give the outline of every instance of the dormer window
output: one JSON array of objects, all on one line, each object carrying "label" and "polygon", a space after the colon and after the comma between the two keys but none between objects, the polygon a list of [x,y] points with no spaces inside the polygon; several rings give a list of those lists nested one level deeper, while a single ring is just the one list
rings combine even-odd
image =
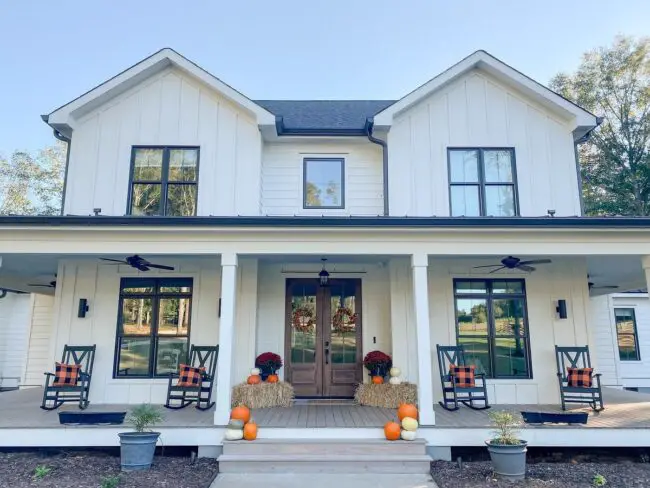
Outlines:
[{"label": "dormer window", "polygon": [[129,198],[127,213],[131,215],[146,216],[191,216],[196,215],[199,154],[199,147],[171,147],[167,146],[146,147],[138,146],[132,148],[132,155]]},{"label": "dormer window", "polygon": [[306,209],[341,209],[345,208],[345,195],[344,158],[305,158],[303,165],[303,207]]}]

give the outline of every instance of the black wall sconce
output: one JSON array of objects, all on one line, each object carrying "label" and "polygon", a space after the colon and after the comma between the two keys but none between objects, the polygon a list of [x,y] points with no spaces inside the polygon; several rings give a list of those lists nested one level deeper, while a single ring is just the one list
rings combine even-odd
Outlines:
[{"label": "black wall sconce", "polygon": [[89,310],[88,300],[84,298],[79,299],[78,316],[80,318],[85,318],[86,314]]},{"label": "black wall sconce", "polygon": [[568,318],[567,311],[567,307],[566,300],[562,299],[561,299],[557,301],[557,305],[556,310],[560,319],[566,319]]}]

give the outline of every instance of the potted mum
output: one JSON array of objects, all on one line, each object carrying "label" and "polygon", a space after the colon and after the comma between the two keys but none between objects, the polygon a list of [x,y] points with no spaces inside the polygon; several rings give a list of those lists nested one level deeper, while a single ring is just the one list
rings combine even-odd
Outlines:
[{"label": "potted mum", "polygon": [[392,360],[390,356],[380,351],[371,351],[364,357],[364,365],[368,370],[371,377],[376,377],[385,378],[392,367]]},{"label": "potted mum", "polygon": [[270,352],[266,352],[261,354],[256,358],[255,363],[255,367],[259,369],[262,380],[266,381],[269,376],[273,375],[277,375],[278,370],[282,367],[283,363],[281,357],[277,354]]},{"label": "potted mum", "polygon": [[158,408],[148,404],[142,404],[132,409],[130,415],[127,420],[133,427],[135,431],[131,432],[119,433],[120,441],[121,463],[121,470],[126,471],[145,470],[149,469],[152,463],[158,438],[161,433],[152,431],[149,429],[164,419]]},{"label": "potted mum", "polygon": [[518,437],[519,429],[522,424],[522,420],[519,414],[507,411],[494,411],[488,414],[494,429],[492,439],[485,441],[492,461],[494,472],[497,476],[511,481],[525,479],[526,463],[527,441],[523,440]]}]

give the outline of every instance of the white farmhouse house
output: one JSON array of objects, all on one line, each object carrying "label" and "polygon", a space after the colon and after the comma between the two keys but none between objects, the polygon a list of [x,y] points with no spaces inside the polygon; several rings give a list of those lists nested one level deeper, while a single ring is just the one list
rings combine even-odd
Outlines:
[{"label": "white farmhouse house", "polygon": [[[165,403],[168,375],[192,345],[219,345],[215,411],[206,413],[217,433],[228,422],[232,386],[245,380],[257,355],[268,350],[284,357],[280,378],[293,384],[298,397],[351,397],[358,382],[369,381],[361,360],[375,349],[390,354],[406,380],[417,385],[422,428],[438,425],[435,407],[442,396],[436,345],[463,344],[472,361],[487,377],[489,399],[492,404],[559,404],[554,346],[590,346],[596,370],[599,364],[590,317],[589,279],[618,285],[621,290],[645,287],[650,260],[650,220],[643,218],[584,218],[575,150],[599,124],[598,118],[482,50],[477,51],[399,100],[324,101],[252,100],[167,47],[42,117],[59,138],[70,141],[62,216],[52,217],[0,217],[0,286],[29,291],[35,275],[57,275],[49,357],[50,370],[66,344],[97,345],[90,404]],[[353,333],[341,334],[332,326],[331,309],[344,305],[359,315]],[[292,309],[309,307],[315,318],[310,333],[292,326]],[[112,262],[136,255],[172,269],[150,269]],[[426,439],[444,446],[462,438],[449,429]],[[212,434],[194,444],[220,444],[222,438]],[[329,273],[329,286],[319,286],[319,272]],[[89,310],[81,314],[80,300]]]}]

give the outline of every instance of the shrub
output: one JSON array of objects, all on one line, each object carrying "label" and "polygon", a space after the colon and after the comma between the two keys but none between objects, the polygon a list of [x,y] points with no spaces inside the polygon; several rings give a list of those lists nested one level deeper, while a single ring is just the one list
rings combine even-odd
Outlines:
[{"label": "shrub", "polygon": [[163,417],[159,409],[149,404],[142,404],[130,410],[131,412],[127,421],[132,424],[136,432],[144,432],[163,420]]},{"label": "shrub", "polygon": [[595,487],[601,487],[605,486],[607,482],[606,478],[602,475],[597,473],[598,474],[595,474],[592,480],[592,485]]},{"label": "shrub", "polygon": [[51,472],[52,468],[45,465],[38,465],[34,470],[33,478],[36,480],[41,480]]},{"label": "shrub", "polygon": [[490,442],[497,445],[517,445],[521,443],[519,436],[519,429],[522,424],[522,419],[520,415],[513,412],[501,410],[490,412],[488,415],[494,428],[492,432],[492,438]]},{"label": "shrub", "polygon": [[101,479],[101,488],[117,488],[120,482],[120,477],[118,476],[106,476]]}]

